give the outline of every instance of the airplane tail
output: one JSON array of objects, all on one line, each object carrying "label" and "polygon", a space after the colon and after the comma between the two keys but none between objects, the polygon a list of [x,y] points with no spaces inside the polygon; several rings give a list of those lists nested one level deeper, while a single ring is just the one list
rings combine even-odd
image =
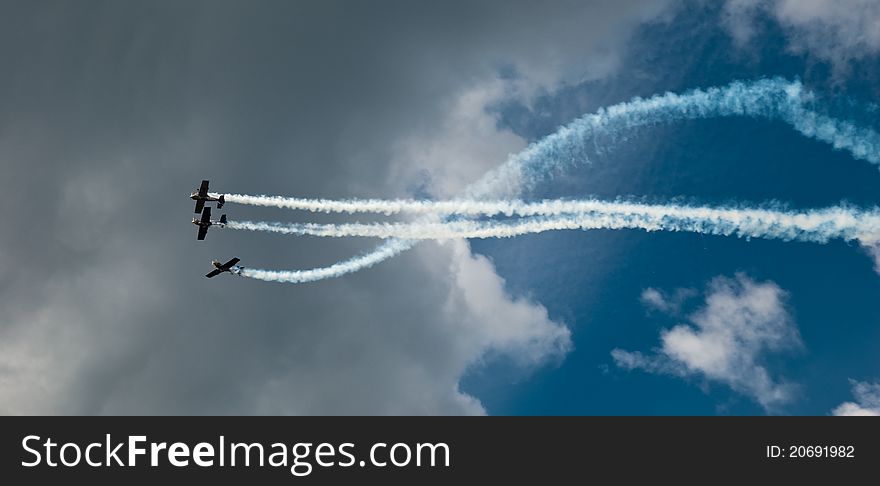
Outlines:
[{"label": "airplane tail", "polygon": [[219,220],[221,224],[227,224],[227,218],[226,214],[222,214],[224,215],[221,215],[220,220]]},{"label": "airplane tail", "polygon": [[219,196],[219,200],[217,204],[217,209],[221,209],[225,202],[225,198],[222,194]]}]

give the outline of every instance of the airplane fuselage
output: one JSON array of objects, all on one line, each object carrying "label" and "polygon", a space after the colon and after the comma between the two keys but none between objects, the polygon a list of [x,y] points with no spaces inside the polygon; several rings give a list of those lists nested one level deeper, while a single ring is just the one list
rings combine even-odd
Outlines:
[{"label": "airplane fuselage", "polygon": [[238,274],[242,271],[242,267],[241,267],[236,264],[240,261],[238,258],[234,258],[226,263],[223,263],[217,260],[212,260],[212,265],[215,269],[205,276],[211,278],[217,275],[224,273]]},{"label": "airplane fuselage", "polygon": [[217,202],[216,208],[221,209],[225,202],[223,193],[212,197],[209,191],[209,180],[203,180],[200,185],[198,191],[191,193],[190,198],[196,202],[194,210],[195,213],[202,213],[204,207],[207,202]]},{"label": "airplane fuselage", "polygon": [[221,221],[216,220],[204,221],[198,220],[200,219],[193,218],[191,223],[201,227],[209,227],[215,225],[222,227],[224,227],[225,223]]},{"label": "airplane fuselage", "polygon": [[201,200],[207,202],[211,202],[220,201],[220,197],[205,196],[201,196],[196,192],[192,192],[190,198],[193,200],[197,200],[195,201]]}]

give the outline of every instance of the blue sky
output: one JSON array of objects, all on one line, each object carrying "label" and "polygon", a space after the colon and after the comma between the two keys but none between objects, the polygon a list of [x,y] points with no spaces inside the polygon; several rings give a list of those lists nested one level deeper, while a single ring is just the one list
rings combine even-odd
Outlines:
[{"label": "blue sky", "polygon": [[[545,414],[783,414],[880,413],[879,278],[865,249],[839,241],[820,244],[625,230],[553,232],[498,240],[425,242],[371,267],[306,283],[283,283],[226,275],[206,281],[211,259],[240,258],[244,267],[293,272],[326,267],[370,252],[380,243],[370,238],[320,238],[213,229],[205,241],[196,241],[189,193],[206,177],[215,192],[323,198],[455,197],[509,157],[584,114],[634,98],[776,76],[803,82],[825,114],[877,130],[880,96],[880,4],[873,0],[772,0],[418,1],[159,0],[0,2],[0,207],[7,208],[0,240],[0,414],[314,414],[318,415]],[[864,208],[880,204],[878,167],[802,135],[780,121],[728,118],[687,121],[638,129],[591,156],[592,164],[567,168],[524,196],[536,198],[629,197],[650,203],[681,201],[704,205],[777,203],[796,210],[845,203]],[[229,221],[371,222],[383,216],[330,215],[226,203]]]},{"label": "blue sky", "polygon": [[[803,348],[760,355],[770,374],[797,385],[797,391],[772,413],[824,415],[851,396],[849,379],[872,381],[880,372],[879,279],[867,254],[856,246],[837,241],[825,245],[623,230],[558,233],[523,237],[513,241],[482,241],[472,244],[475,250],[490,256],[509,286],[543,303],[552,315],[572,325],[574,350],[561,364],[529,374],[518,373],[499,363],[476,370],[465,379],[465,388],[480,396],[491,414],[762,414],[768,412],[752,398],[698,372],[688,378],[623,369],[615,364],[609,351],[615,348],[648,352],[660,345],[660,331],[681,323],[702,306],[710,279],[742,272],[758,282],[774,282],[788,294],[784,304],[802,338]],[[714,119],[683,122],[639,131],[620,148],[539,188],[540,197],[639,196],[653,202],[679,198],[704,204],[782,202],[792,209],[807,209],[848,202],[865,208],[880,204],[880,173],[876,167],[802,136],[783,123],[751,119]],[[844,72],[808,53],[793,53],[780,26],[766,19],[747,47],[737,46],[727,31],[718,28],[720,11],[705,7],[678,16],[675,22],[661,22],[639,29],[617,74],[605,81],[581,83],[542,97],[530,107],[518,103],[497,106],[498,122],[535,141],[571,119],[572,115],[639,96],[773,76],[802,80],[806,86],[829,98],[827,105],[848,117],[866,122],[873,121],[859,105],[877,101],[877,56],[855,60]],[[639,301],[646,287],[663,290],[692,289],[693,295],[675,316],[653,311]]]}]

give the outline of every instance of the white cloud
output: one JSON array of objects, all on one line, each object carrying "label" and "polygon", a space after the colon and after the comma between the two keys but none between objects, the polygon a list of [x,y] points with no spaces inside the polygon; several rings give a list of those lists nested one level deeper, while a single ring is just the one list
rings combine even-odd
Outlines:
[{"label": "white cloud", "polygon": [[475,343],[482,348],[490,348],[511,356],[518,362],[525,365],[536,365],[547,359],[562,357],[572,349],[570,329],[549,319],[547,311],[542,305],[525,299],[511,296],[504,290],[504,280],[495,273],[494,265],[483,255],[471,255],[468,242],[455,240],[446,243],[453,251],[452,269],[455,285],[447,300],[447,310],[451,315],[465,320],[469,334],[475,338]]},{"label": "white cloud", "polygon": [[874,268],[877,273],[880,273],[880,243],[876,243],[869,246],[863,246],[863,247],[874,262]]},{"label": "white cloud", "polygon": [[694,289],[684,288],[677,289],[670,294],[665,293],[655,288],[645,288],[640,296],[641,302],[649,308],[655,310],[673,315],[677,315],[681,310],[681,308],[685,301],[698,294]]},{"label": "white cloud", "polygon": [[760,360],[767,352],[798,348],[801,344],[797,328],[785,306],[785,292],[773,282],[757,282],[743,274],[737,274],[735,278],[716,277],[709,285],[705,305],[689,317],[690,323],[678,325],[661,332],[661,347],[652,355],[616,349],[611,352],[616,364],[624,369],[642,369],[649,372],[670,374],[683,377],[698,376],[712,382],[723,383],[738,392],[750,396],[766,409],[770,410],[790,400],[794,390],[793,385],[772,377]]},{"label": "white cloud", "polygon": [[725,6],[725,23],[734,38],[741,43],[747,42],[755,32],[757,15],[764,14],[772,16],[787,32],[789,48],[797,52],[806,52],[833,63],[840,68],[850,60],[875,55],[880,51],[880,3],[875,0],[728,0]]},{"label": "white cloud", "polygon": [[647,288],[642,293],[640,297],[642,303],[649,307],[663,311],[667,310],[669,306],[661,292],[653,288]]},{"label": "white cloud", "polygon": [[400,140],[397,144],[391,170],[391,179],[415,181],[424,173],[428,173],[427,188],[433,195],[441,198],[453,196],[507,158],[509,154],[518,152],[526,146],[526,141],[508,130],[498,129],[496,117],[486,110],[492,104],[515,94],[516,81],[493,78],[467,87],[451,96],[447,103],[448,109],[438,123]]},{"label": "white cloud", "polygon": [[852,392],[856,400],[855,402],[844,402],[832,411],[833,415],[840,416],[880,416],[880,382],[873,383],[850,380],[852,388]]}]

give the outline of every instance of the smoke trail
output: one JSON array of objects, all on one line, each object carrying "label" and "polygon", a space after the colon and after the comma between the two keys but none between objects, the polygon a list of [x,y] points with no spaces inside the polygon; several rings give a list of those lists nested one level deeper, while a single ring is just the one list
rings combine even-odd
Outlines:
[{"label": "smoke trail", "polygon": [[[570,165],[590,161],[587,152],[590,147],[600,153],[604,149],[596,142],[601,138],[613,143],[616,134],[641,127],[682,120],[732,116],[745,116],[786,122],[803,135],[829,144],[836,149],[848,151],[853,157],[880,165],[880,135],[873,130],[821,114],[811,109],[816,98],[799,83],[777,78],[749,82],[734,82],[726,86],[693,90],[682,94],[668,93],[645,99],[639,98],[603,109],[578,119],[528,147],[485,175],[464,191],[464,199],[512,198],[532,189],[547,176]],[[340,276],[371,266],[412,247],[414,240],[390,240],[370,253],[340,262],[329,267],[302,271],[255,271],[254,277],[266,280],[289,282],[302,282]],[[232,202],[303,209],[291,203],[291,198],[227,195],[226,200]]]},{"label": "smoke trail", "polygon": [[327,267],[313,269],[285,271],[267,270],[243,267],[239,275],[262,280],[295,283],[303,283],[336,277],[353,272],[352,268],[358,269],[367,268],[375,264],[390,258],[410,248],[407,242],[399,240],[390,240],[372,252],[368,254],[340,262]]},{"label": "smoke trail", "polygon": [[[569,200],[559,199],[530,202],[519,200],[476,200],[458,199],[443,201],[437,201],[402,199],[385,200],[379,199],[355,199],[343,200],[287,198],[287,203],[296,207],[314,212],[335,213],[377,213],[387,215],[392,215],[401,213],[475,217],[480,216],[543,216],[591,212],[595,211],[619,213],[623,214],[647,211],[651,208],[658,212],[696,210],[700,208],[679,205],[660,205],[650,206],[638,203],[616,201],[612,202],[593,199],[581,200]],[[768,214],[772,214],[773,210],[758,208],[737,208],[731,207],[718,209],[714,211],[731,211],[743,209],[749,212],[763,211]]]},{"label": "smoke trail", "polygon": [[443,222],[322,224],[299,223],[230,222],[228,227],[232,229],[263,231],[301,236],[399,238],[410,240],[464,238],[501,238],[555,230],[622,229],[641,229],[647,231],[695,232],[703,234],[805,241],[824,243],[831,239],[857,240],[868,245],[876,243],[880,234],[880,210],[862,211],[839,207],[801,212],[777,211],[765,209],[695,207],[675,205],[650,205],[588,201],[591,210],[580,213],[561,213],[550,216],[536,216],[504,221],[478,221],[470,220]]},{"label": "smoke trail", "polygon": [[266,206],[325,213],[375,213],[387,215],[402,213],[420,214],[431,213],[441,215],[448,215],[453,214],[471,216],[505,214],[509,216],[515,214],[523,216],[528,215],[534,215],[539,213],[525,214],[518,212],[510,212],[511,201],[501,201],[494,203],[471,200],[425,201],[406,199],[385,200],[379,199],[350,199],[344,200],[293,198],[277,196],[254,196],[234,194],[226,194],[225,201],[257,206]]}]

